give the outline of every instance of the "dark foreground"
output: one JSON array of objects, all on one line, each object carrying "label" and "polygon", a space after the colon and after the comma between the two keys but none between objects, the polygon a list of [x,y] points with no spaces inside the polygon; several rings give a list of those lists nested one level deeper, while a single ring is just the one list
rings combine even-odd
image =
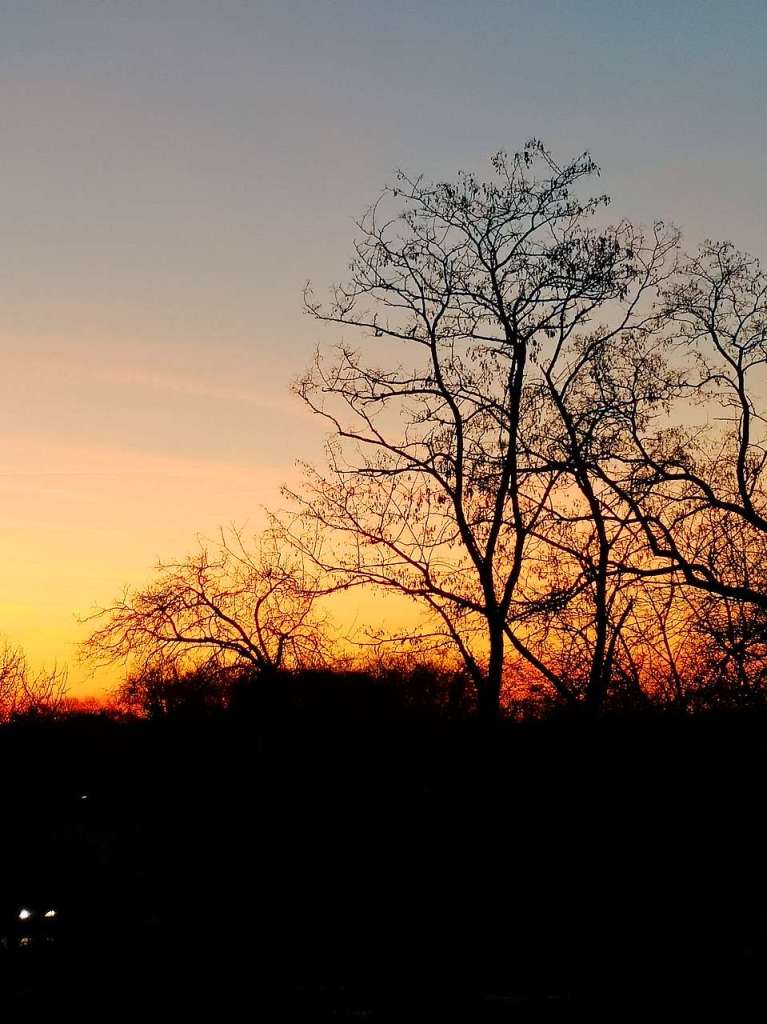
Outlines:
[{"label": "dark foreground", "polygon": [[[767,910],[763,829],[767,722],[761,715],[618,718],[588,728],[570,723],[504,724],[489,738],[472,722],[312,714],[274,715],[267,730],[245,712],[196,722],[121,724],[98,718],[10,726],[0,731],[3,805],[2,1021],[73,1020],[350,1021],[679,1021],[684,1019],[767,1020]],[[27,923],[17,920],[23,906],[33,913]]]}]

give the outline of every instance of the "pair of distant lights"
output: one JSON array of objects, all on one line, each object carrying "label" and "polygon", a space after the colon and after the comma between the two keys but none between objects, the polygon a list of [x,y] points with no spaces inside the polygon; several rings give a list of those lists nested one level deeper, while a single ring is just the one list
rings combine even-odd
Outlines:
[{"label": "pair of distant lights", "polygon": [[[19,920],[25,921],[28,920],[34,916],[34,912],[26,908],[20,908],[18,915]],[[54,909],[49,909],[43,913],[42,917],[49,919],[55,918],[58,912]]]}]

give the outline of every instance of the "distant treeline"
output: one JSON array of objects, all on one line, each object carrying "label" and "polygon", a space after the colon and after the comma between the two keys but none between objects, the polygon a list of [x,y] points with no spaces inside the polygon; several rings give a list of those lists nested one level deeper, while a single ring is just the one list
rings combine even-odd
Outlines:
[{"label": "distant treeline", "polygon": [[[378,665],[367,668],[312,668],[258,672],[249,667],[219,663],[214,659],[194,667],[182,668],[176,664],[146,666],[129,674],[119,686],[101,696],[83,699],[67,696],[65,689],[32,693],[3,714],[1,722],[48,721],[95,716],[120,720],[143,719],[151,721],[200,722],[229,715],[251,724],[259,735],[277,721],[333,722],[350,726],[379,720],[381,726],[407,722],[472,719],[476,714],[476,695],[470,679],[461,670],[429,663]],[[695,713],[767,711],[767,691],[760,688],[743,693],[733,687],[699,684],[681,702],[661,693],[649,698],[642,691],[612,689],[603,707],[603,713],[638,715],[661,712],[690,714]],[[580,717],[585,709],[561,704],[533,687],[518,685],[520,695],[501,709],[503,717],[519,721]]]}]

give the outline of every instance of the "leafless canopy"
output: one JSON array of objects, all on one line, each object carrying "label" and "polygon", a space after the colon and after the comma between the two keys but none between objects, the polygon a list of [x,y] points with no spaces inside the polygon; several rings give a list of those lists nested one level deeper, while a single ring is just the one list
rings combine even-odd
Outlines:
[{"label": "leafless canopy", "polygon": [[[331,362],[319,355],[296,391],[329,426],[328,471],[307,470],[305,489],[291,495],[306,522],[319,523],[330,538],[317,561],[327,571],[404,593],[420,602],[455,644],[489,714],[497,707],[507,643],[567,699],[576,696],[564,680],[528,643],[533,615],[583,599],[580,628],[597,666],[590,684],[595,691],[604,686],[605,663],[616,643],[608,587],[610,551],[631,515],[613,491],[605,507],[590,463],[606,433],[608,389],[595,386],[596,372],[618,347],[648,356],[641,331],[649,315],[648,303],[670,271],[677,238],[660,224],[644,234],[627,223],[598,226],[606,197],[581,198],[578,188],[598,171],[588,154],[560,167],[539,142],[530,142],[520,154],[495,156],[489,182],[464,173],[453,183],[431,183],[401,174],[361,221],[348,283],[336,287],[327,306],[306,291],[306,308],[316,319],[360,331],[368,340],[369,356],[342,342]],[[641,369],[637,383],[651,403],[663,400]],[[565,572],[537,571],[558,558]]]},{"label": "leafless canopy", "polygon": [[756,260],[737,251],[729,242],[706,242],[694,256],[685,260],[663,291],[656,316],[647,329],[665,340],[671,364],[678,366],[678,377],[668,415],[661,417],[638,416],[634,409],[626,409],[623,472],[611,476],[615,491],[630,503],[657,564],[653,571],[678,574],[687,586],[726,600],[742,601],[767,610],[767,594],[753,561],[733,557],[729,539],[736,534],[745,551],[762,551],[767,531],[767,455],[764,402],[767,365],[767,276]]},{"label": "leafless canopy", "polygon": [[143,589],[125,592],[112,606],[98,609],[89,620],[97,625],[84,646],[85,657],[97,663],[131,662],[145,666],[191,666],[214,655],[224,663],[251,666],[256,672],[323,663],[330,647],[327,618],[318,608],[316,600],[326,592],[316,571],[309,571],[303,558],[297,552],[280,544],[273,532],[266,532],[249,547],[238,530],[223,531],[217,543],[200,542],[196,552],[179,561],[159,563],[154,580]]},{"label": "leafless canopy", "polygon": [[48,715],[55,714],[61,707],[67,692],[67,672],[57,667],[35,671],[29,668],[24,650],[5,641],[0,648],[0,721],[4,722],[18,715],[41,714]]}]

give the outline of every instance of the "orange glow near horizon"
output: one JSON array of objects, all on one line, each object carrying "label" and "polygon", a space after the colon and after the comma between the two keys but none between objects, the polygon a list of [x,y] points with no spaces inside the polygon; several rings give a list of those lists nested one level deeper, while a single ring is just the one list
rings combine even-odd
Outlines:
[{"label": "orange glow near horizon", "polygon": [[[182,557],[194,548],[198,536],[215,538],[220,527],[235,523],[254,535],[264,524],[262,505],[276,507],[280,500],[280,487],[287,474],[280,468],[233,462],[153,455],[110,447],[12,439],[0,460],[0,617],[3,638],[23,647],[33,667],[67,666],[72,698],[101,696],[118,682],[124,672],[119,665],[95,670],[79,660],[79,644],[88,636],[89,626],[78,621],[97,606],[109,604],[124,588],[137,588],[151,579],[157,561]],[[411,602],[372,595],[356,589],[334,598],[333,613],[343,634],[367,624],[395,629],[418,614]]]},{"label": "orange glow near horizon", "polygon": [[95,605],[107,603],[127,585],[137,586],[149,579],[157,559],[184,555],[194,544],[196,535],[213,536],[220,524],[235,521],[255,531],[261,524],[260,504],[277,501],[282,474],[273,469],[231,462],[163,457],[102,446],[16,440],[6,445],[0,463],[0,617],[4,637],[24,647],[32,665],[68,665],[73,696],[94,695],[113,683],[119,673],[118,669],[95,673],[78,663],[77,646],[88,632],[75,617],[87,615]]}]

